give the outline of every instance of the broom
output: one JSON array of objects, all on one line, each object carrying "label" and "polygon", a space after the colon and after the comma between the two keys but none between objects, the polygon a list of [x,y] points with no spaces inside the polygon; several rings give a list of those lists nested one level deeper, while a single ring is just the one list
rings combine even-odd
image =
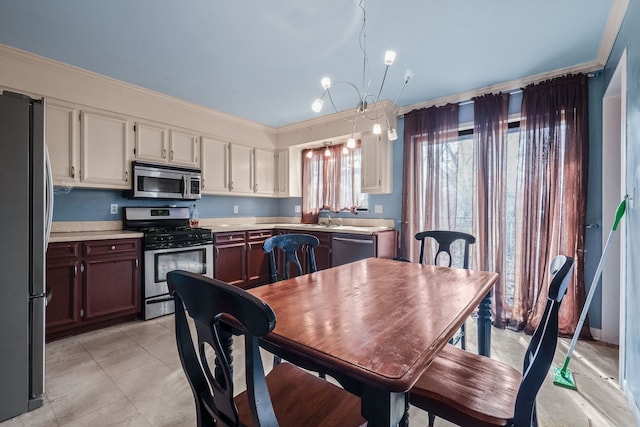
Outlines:
[{"label": "broom", "polygon": [[603,262],[605,260],[610,243],[614,234],[618,227],[620,221],[625,213],[627,196],[626,195],[616,210],[615,219],[607,240],[595,274],[585,303],[570,345],[564,364],[562,368],[554,367],[553,370],[554,377],[553,384],[573,390],[577,390],[573,375],[567,368],[587,314],[589,307],[602,272]]}]

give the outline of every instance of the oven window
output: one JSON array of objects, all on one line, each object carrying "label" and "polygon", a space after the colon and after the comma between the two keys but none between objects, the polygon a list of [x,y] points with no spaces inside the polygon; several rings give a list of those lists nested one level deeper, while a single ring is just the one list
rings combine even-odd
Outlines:
[{"label": "oven window", "polygon": [[155,255],[155,282],[157,283],[166,281],[167,272],[178,269],[194,273],[202,274],[206,274],[206,248],[202,247],[184,251],[161,253]]},{"label": "oven window", "polygon": [[145,176],[138,176],[138,191],[170,193],[181,194],[183,184],[182,179],[153,177]]}]

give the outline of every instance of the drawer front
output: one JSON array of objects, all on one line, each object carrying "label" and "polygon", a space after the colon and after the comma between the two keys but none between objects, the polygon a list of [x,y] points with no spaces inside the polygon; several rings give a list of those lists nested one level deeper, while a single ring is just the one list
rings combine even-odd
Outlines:
[{"label": "drawer front", "polygon": [[112,239],[114,240],[91,241],[84,243],[84,256],[100,256],[118,254],[129,252],[137,252],[140,246],[140,239]]},{"label": "drawer front", "polygon": [[218,246],[226,244],[235,244],[246,241],[244,230],[243,232],[234,232],[214,233],[214,244]]},{"label": "drawer front", "polygon": [[80,255],[80,243],[76,242],[70,242],[66,243],[50,243],[47,248],[46,255],[47,259],[75,258],[78,258]]},{"label": "drawer front", "polygon": [[265,240],[273,236],[273,230],[256,230],[252,231],[248,231],[247,233],[248,237],[248,240],[253,241],[260,241]]}]

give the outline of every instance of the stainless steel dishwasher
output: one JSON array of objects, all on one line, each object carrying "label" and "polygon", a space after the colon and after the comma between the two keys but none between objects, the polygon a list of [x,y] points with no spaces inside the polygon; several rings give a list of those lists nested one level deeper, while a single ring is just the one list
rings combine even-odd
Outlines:
[{"label": "stainless steel dishwasher", "polygon": [[341,234],[335,233],[332,238],[332,266],[336,266],[367,258],[376,256],[376,237],[372,235],[346,234]]}]

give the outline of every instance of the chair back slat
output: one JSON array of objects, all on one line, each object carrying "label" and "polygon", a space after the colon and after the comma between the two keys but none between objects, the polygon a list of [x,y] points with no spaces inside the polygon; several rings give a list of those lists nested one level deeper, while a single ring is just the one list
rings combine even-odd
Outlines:
[{"label": "chair back slat", "polygon": [[285,257],[283,271],[279,274],[286,279],[290,278],[290,268],[292,264],[297,269],[298,275],[302,275],[304,271],[298,255],[300,248],[308,256],[309,268],[311,272],[317,271],[314,249],[319,245],[319,239],[313,235],[305,234],[283,234],[268,238],[263,245],[263,250],[269,254],[270,271],[271,283],[279,281],[275,248],[281,249],[284,253]]}]

